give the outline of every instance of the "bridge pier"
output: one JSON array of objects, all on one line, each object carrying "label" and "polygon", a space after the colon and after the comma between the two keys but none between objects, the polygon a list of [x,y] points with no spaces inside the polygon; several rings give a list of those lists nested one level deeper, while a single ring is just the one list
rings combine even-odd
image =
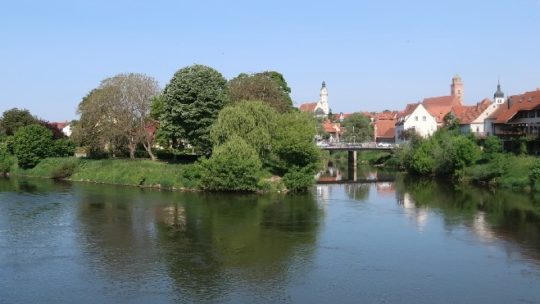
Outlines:
[{"label": "bridge pier", "polygon": [[349,150],[351,151],[348,151],[348,180],[355,181],[357,181],[357,151],[352,150],[353,151]]}]

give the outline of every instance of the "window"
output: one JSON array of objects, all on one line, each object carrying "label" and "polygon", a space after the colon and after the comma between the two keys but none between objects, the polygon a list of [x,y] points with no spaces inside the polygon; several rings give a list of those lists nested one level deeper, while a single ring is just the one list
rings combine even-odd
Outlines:
[{"label": "window", "polygon": [[428,120],[427,119],[426,116],[423,116],[422,119],[424,121]]},{"label": "window", "polygon": [[415,121],[418,121],[418,116],[415,116]]},{"label": "window", "polygon": [[534,118],[535,116],[535,111],[528,111],[528,117],[530,118]]}]

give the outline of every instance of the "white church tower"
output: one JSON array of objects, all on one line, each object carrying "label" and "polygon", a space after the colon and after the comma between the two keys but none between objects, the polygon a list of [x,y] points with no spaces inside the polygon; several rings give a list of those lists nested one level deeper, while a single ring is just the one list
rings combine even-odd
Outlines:
[{"label": "white church tower", "polygon": [[329,105],[328,102],[328,91],[325,83],[323,80],[322,85],[320,92],[320,97],[319,101],[316,106],[314,111],[317,116],[321,116],[328,115],[330,111]]},{"label": "white church tower", "polygon": [[500,82],[498,82],[497,89],[497,90],[494,94],[494,102],[496,106],[503,104],[505,101],[505,96],[501,89]]}]

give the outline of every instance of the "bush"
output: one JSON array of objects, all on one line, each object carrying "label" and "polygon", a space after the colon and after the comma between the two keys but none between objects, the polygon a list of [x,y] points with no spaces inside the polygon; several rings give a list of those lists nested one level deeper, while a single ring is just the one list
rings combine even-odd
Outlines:
[{"label": "bush", "polygon": [[283,178],[283,182],[289,191],[296,192],[304,192],[313,185],[315,180],[314,176],[314,172],[313,168],[307,167],[302,168],[294,167],[289,172],[285,174]]},{"label": "bush", "polygon": [[540,181],[540,160],[536,160],[530,171],[529,175],[529,179],[531,186],[535,184],[539,179]]},{"label": "bush", "polygon": [[234,136],[222,145],[216,147],[213,154],[210,158],[201,161],[202,170],[201,179],[201,188],[214,191],[256,191],[261,169],[261,163],[256,150],[239,137]]},{"label": "bush", "polygon": [[14,163],[13,158],[8,152],[6,147],[4,143],[0,143],[0,175],[5,175],[10,172],[11,167]]},{"label": "bush", "polygon": [[37,165],[41,159],[48,157],[51,153],[53,145],[53,135],[51,131],[44,127],[39,125],[31,125],[21,128],[15,133],[14,140],[14,152],[17,159],[17,162],[20,168],[25,169],[31,168]]},{"label": "bush", "polygon": [[59,139],[54,141],[54,144],[52,148],[53,148],[50,156],[55,157],[69,157],[74,155],[76,146],[75,146],[74,142],[68,139]]},{"label": "bush", "polygon": [[484,159],[489,160],[490,160],[498,153],[504,152],[503,151],[503,144],[502,140],[495,136],[488,136],[485,140],[483,146],[483,153]]}]

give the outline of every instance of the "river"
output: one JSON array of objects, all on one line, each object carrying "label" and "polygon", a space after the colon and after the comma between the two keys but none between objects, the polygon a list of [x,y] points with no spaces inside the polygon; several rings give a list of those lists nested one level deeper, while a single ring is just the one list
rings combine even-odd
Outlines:
[{"label": "river", "polygon": [[540,200],[530,196],[503,191],[491,192],[470,187],[454,187],[448,184],[398,177],[395,182],[331,184],[318,185],[306,195],[241,195],[167,192],[81,183],[57,183],[48,180],[0,179],[0,303],[346,303],[540,303]]}]

